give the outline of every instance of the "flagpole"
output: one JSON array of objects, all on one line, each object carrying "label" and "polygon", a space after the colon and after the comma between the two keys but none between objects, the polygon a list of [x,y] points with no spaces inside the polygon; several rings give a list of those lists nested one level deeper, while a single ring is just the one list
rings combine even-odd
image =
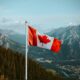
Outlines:
[{"label": "flagpole", "polygon": [[25,23],[25,28],[26,40],[26,49],[25,60],[26,60],[25,63],[25,80],[27,80],[27,59],[28,47],[27,39],[28,35],[28,24],[26,20]]}]

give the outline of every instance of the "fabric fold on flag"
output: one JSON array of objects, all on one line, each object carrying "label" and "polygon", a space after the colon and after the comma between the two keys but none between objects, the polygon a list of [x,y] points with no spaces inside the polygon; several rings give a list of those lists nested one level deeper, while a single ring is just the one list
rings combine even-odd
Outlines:
[{"label": "fabric fold on flag", "polygon": [[36,29],[35,29],[30,26],[28,26],[28,44],[33,46],[37,46],[37,38],[36,33]]},{"label": "fabric fold on flag", "polygon": [[61,40],[56,39],[58,38],[51,37],[47,35],[43,34],[41,34],[34,28],[30,26],[28,26],[28,45],[31,46],[35,46],[43,48],[48,49],[56,53],[58,53],[60,51],[61,47]]}]

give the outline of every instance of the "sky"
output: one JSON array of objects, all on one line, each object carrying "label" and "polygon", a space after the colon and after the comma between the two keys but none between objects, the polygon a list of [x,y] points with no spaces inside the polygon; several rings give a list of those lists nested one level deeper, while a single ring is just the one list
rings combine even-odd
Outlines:
[{"label": "sky", "polygon": [[19,33],[24,34],[25,34],[25,19],[28,23],[29,24],[33,26],[41,32],[47,32],[53,28],[53,29],[61,27],[65,27],[69,25],[76,25],[80,24],[80,0],[0,0],[0,28],[3,29],[10,29]]}]

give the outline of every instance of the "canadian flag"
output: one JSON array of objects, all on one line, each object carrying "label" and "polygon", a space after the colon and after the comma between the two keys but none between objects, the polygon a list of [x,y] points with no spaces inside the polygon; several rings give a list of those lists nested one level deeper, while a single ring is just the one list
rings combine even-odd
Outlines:
[{"label": "canadian flag", "polygon": [[30,26],[28,26],[28,45],[31,46],[35,46],[48,49],[56,53],[58,53],[60,51],[61,47],[61,41],[56,38],[52,37],[49,36],[44,34],[40,34],[36,29]]}]

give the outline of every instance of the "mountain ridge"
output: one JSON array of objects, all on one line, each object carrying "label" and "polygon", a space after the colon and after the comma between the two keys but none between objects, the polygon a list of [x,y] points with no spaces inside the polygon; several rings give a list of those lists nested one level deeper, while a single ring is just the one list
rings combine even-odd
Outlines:
[{"label": "mountain ridge", "polygon": [[[62,46],[60,54],[61,54],[64,55],[65,53],[65,51],[69,51],[69,50],[71,51],[66,53],[68,56],[71,52],[71,54],[74,53],[72,54],[78,53],[79,52],[80,44],[80,25],[76,26],[69,26],[65,28],[61,28],[60,30],[60,28],[55,30],[53,30],[53,32],[46,33],[49,35],[53,37],[55,37],[63,41],[62,44]],[[76,56],[75,54],[74,59]],[[75,49],[76,52],[74,52]],[[65,57],[67,55],[63,56]],[[78,56],[80,56],[79,54]],[[78,52],[77,51],[78,49]],[[73,56],[74,55],[72,55],[72,56]],[[76,57],[76,59],[77,59],[77,58]],[[63,53],[63,54],[62,54],[62,53]]]},{"label": "mountain ridge", "polygon": [[[60,30],[60,28],[55,30],[54,32],[54,29],[52,33],[52,31],[48,33],[47,34],[51,36],[60,39],[58,40],[63,40],[63,44],[61,45],[61,49],[59,53],[57,53],[57,54],[49,50],[37,47],[28,47],[28,57],[30,57],[34,60],[35,60],[39,63],[44,67],[48,69],[53,69],[57,71],[59,71],[57,72],[67,78],[68,77],[73,79],[71,80],[79,80],[80,72],[79,74],[80,60],[80,25],[76,26],[73,26],[69,27],[69,26],[65,28],[61,28]],[[69,76],[66,76],[67,75]]]},{"label": "mountain ridge", "polygon": [[25,36],[20,34],[15,33],[14,31],[8,30],[0,30],[0,46],[2,46],[6,48],[6,49],[9,48],[20,53],[25,53]]}]

